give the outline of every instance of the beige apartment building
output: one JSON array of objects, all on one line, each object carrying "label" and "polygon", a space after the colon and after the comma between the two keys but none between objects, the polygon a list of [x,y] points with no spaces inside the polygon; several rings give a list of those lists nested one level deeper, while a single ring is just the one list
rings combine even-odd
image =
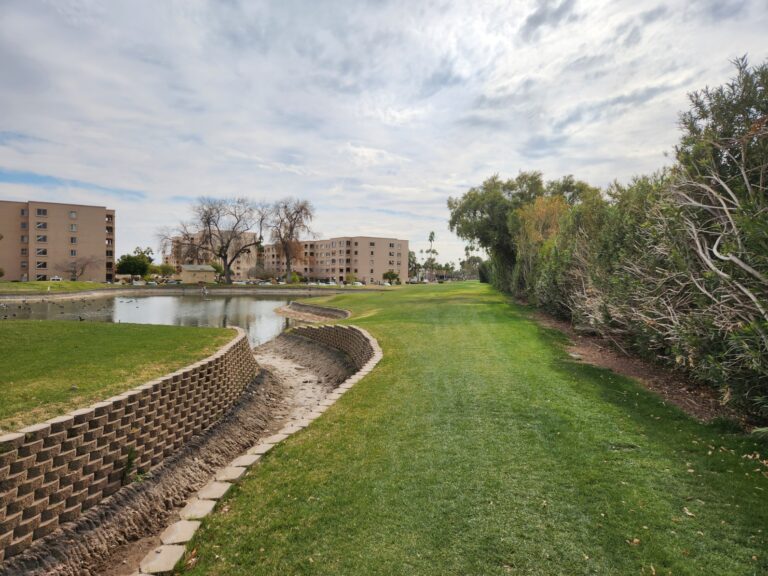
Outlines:
[{"label": "beige apartment building", "polygon": [[[384,274],[391,271],[397,273],[401,281],[408,281],[408,241],[394,238],[354,236],[300,241],[292,265],[292,270],[308,280],[342,282],[352,275],[357,280],[368,284],[384,282]],[[240,280],[262,277],[282,277],[286,272],[286,261],[280,247],[270,243],[258,251],[254,248],[237,259],[232,265],[233,279]],[[184,264],[202,264],[205,257],[194,262],[182,256],[181,239],[171,242],[170,248],[163,256],[163,262],[179,267]]]},{"label": "beige apartment building", "polygon": [[104,207],[32,201],[28,202],[0,201],[0,266],[4,271],[3,281],[49,280],[55,276],[65,280],[76,279],[102,282],[113,280],[115,263],[115,211]]}]

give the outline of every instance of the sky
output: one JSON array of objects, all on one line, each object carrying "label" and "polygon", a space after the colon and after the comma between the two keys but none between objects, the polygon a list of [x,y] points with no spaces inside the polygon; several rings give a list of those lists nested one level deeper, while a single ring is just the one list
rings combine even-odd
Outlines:
[{"label": "sky", "polygon": [[540,170],[548,180],[571,174],[599,187],[667,166],[679,136],[677,115],[688,107],[687,92],[727,82],[734,74],[730,60],[746,54],[754,64],[768,57],[768,0],[710,0],[657,2],[568,0],[521,2],[410,0],[264,1],[238,0],[0,0],[0,199],[52,201],[104,205],[117,210],[117,253],[130,252],[136,245],[157,247],[159,230],[190,218],[190,207],[199,196],[243,196],[268,203],[287,196],[309,199],[315,207],[314,230],[319,237],[354,235],[393,236],[409,240],[415,251],[426,248],[429,231],[435,232],[439,260],[459,263],[466,244],[448,231],[447,197],[457,197],[495,173],[507,179],[522,170]]}]

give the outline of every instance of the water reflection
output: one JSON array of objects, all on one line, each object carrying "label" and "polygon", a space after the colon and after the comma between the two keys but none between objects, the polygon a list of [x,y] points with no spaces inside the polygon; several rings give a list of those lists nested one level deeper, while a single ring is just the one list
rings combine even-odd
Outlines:
[{"label": "water reflection", "polygon": [[289,325],[289,320],[275,313],[275,309],[286,304],[288,300],[274,297],[234,296],[174,296],[116,297],[39,302],[26,304],[8,304],[0,310],[0,319],[56,319],[80,321],[96,321],[189,326],[208,326],[215,327],[238,326],[246,331],[253,346],[263,343],[275,337]]}]

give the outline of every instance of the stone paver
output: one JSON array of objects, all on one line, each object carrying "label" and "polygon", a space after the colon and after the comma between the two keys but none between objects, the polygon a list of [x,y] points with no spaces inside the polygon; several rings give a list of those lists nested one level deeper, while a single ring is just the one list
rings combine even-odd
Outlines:
[{"label": "stone paver", "polygon": [[277,433],[263,440],[264,443],[271,444],[276,444],[288,438],[288,434]]},{"label": "stone paver", "polygon": [[246,472],[246,468],[240,467],[230,466],[221,469],[216,473],[215,477],[217,481],[222,482],[230,482],[238,479]]},{"label": "stone paver", "polygon": [[175,565],[183,556],[185,551],[185,547],[181,545],[163,545],[148,554],[140,563],[140,569],[143,573],[152,574],[168,574],[172,572]]},{"label": "stone paver", "polygon": [[211,481],[199,491],[197,495],[199,499],[210,500],[217,500],[223,497],[232,485],[231,483],[224,482]]},{"label": "stone paver", "polygon": [[249,467],[251,466],[260,459],[260,455],[254,454],[247,454],[239,457],[232,461],[230,464],[231,467]]},{"label": "stone paver", "polygon": [[200,521],[181,520],[169,526],[160,536],[161,542],[166,545],[187,543],[191,540],[201,523]]},{"label": "stone paver", "polygon": [[247,453],[249,455],[262,455],[267,453],[273,448],[274,444],[268,444],[260,443],[253,447],[248,450]]},{"label": "stone paver", "polygon": [[216,503],[214,500],[206,500],[195,498],[189,500],[187,504],[180,512],[181,518],[185,520],[194,520],[203,518],[211,513]]}]

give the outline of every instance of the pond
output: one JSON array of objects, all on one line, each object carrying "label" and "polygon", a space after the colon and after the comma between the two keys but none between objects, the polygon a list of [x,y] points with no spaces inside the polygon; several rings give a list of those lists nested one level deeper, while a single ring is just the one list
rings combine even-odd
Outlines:
[{"label": "pond", "polygon": [[159,296],[115,296],[23,303],[0,303],[0,319],[22,319],[121,322],[127,323],[217,327],[236,326],[243,328],[248,335],[252,346],[257,346],[274,338],[289,326],[289,320],[277,314],[274,310],[288,303],[288,299],[275,296],[244,296],[163,295]]}]

